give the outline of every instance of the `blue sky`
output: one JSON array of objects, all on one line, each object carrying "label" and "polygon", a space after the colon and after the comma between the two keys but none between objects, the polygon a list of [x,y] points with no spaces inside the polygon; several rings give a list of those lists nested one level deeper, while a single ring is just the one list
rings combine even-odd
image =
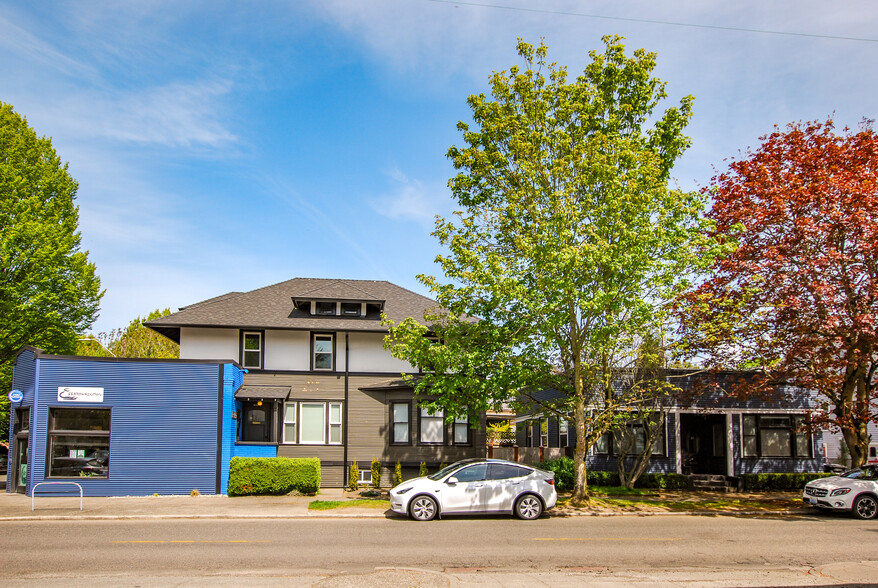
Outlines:
[{"label": "blue sky", "polygon": [[106,290],[95,331],[107,331],[159,307],[178,307],[233,290],[244,291],[295,277],[340,277],[387,280],[426,294],[414,276],[439,271],[432,261],[440,249],[430,232],[435,214],[448,216],[454,209],[446,183],[454,171],[444,156],[449,146],[461,143],[455,124],[468,118],[467,95],[485,91],[490,73],[518,63],[515,38],[548,43],[551,59],[580,72],[605,33],[623,35],[630,50],[642,47],[658,54],[657,75],[666,81],[671,102],[689,93],[695,96],[695,115],[687,131],[694,143],[672,174],[688,190],[708,184],[712,174],[778,124],[833,116],[841,126],[876,117],[878,85],[878,6],[872,1],[636,1],[588,2],[571,0],[455,2],[416,0],[209,2],[166,1],[0,2],[0,100],[12,104],[41,135],[48,135],[79,184],[80,230]]}]

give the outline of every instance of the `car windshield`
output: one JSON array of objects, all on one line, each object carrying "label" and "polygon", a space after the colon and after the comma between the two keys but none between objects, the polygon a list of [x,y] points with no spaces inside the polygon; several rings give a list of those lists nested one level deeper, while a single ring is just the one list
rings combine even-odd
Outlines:
[{"label": "car windshield", "polygon": [[444,468],[433,474],[428,476],[429,479],[436,481],[468,464],[469,462],[457,462]]},{"label": "car windshield", "polygon": [[865,473],[861,468],[856,468],[839,475],[842,476],[840,477],[855,479],[859,478],[864,477]]}]

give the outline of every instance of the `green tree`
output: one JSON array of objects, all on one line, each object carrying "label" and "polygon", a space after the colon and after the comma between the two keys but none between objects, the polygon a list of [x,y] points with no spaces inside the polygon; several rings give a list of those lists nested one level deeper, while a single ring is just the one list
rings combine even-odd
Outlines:
[{"label": "green tree", "polygon": [[78,186],[53,148],[50,138],[37,136],[25,119],[14,111],[11,105],[0,102],[0,391],[0,422],[9,422],[7,393],[11,387],[13,357],[22,346],[29,344],[53,353],[74,353],[78,334],[87,330],[97,317],[102,291],[95,267],[88,259],[88,252],[80,249],[80,234],[78,230],[78,209],[74,204]]},{"label": "green tree", "polygon": [[144,318],[138,317],[132,321],[126,329],[115,329],[107,333],[103,332],[98,334],[80,338],[77,345],[76,355],[85,356],[109,356],[135,358],[179,358],[179,345],[145,326],[143,323],[171,314],[170,309],[166,309],[153,311]]},{"label": "green tree", "polygon": [[710,260],[715,246],[704,235],[709,226],[703,219],[704,196],[668,188],[670,168],[690,142],[682,133],[691,115],[692,96],[655,116],[653,111],[666,96],[664,83],[652,76],[656,55],[639,49],[629,58],[619,37],[604,37],[605,52],[590,52],[591,62],[575,80],[568,80],[566,68],[546,61],[547,47],[517,43],[525,65],[491,75],[491,100],[483,94],[468,97],[475,125],[457,123],[466,145],[451,147],[448,154],[459,174],[448,183],[461,209],[452,221],[438,217],[433,234],[448,251],[436,258],[449,282],[443,283],[433,276],[419,276],[444,308],[425,318],[429,327],[411,319],[392,325],[385,343],[392,353],[426,372],[414,384],[423,404],[448,410],[447,416],[496,409],[521,392],[555,389],[562,398],[540,404],[543,411],[571,421],[576,433],[574,502],[587,500],[585,452],[612,425],[619,409],[639,403],[639,386],[628,386],[629,394],[620,394],[613,384],[620,369],[633,366],[640,340],[646,333],[663,333],[668,302],[687,287],[687,277]]}]

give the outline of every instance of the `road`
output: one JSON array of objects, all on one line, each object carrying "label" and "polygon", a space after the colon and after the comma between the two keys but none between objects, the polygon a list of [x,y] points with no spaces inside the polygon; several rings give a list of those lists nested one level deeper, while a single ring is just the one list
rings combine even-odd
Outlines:
[{"label": "road", "polygon": [[481,575],[502,574],[525,575],[562,574],[568,578],[658,577],[682,579],[681,572],[697,570],[702,578],[744,578],[757,572],[767,586],[773,576],[786,584],[820,565],[878,559],[878,523],[828,515],[807,517],[717,517],[697,516],[544,518],[530,523],[503,517],[458,518],[422,523],[394,517],[373,519],[65,521],[0,522],[0,569],[7,585],[209,585],[248,576],[254,585],[304,585],[342,575],[351,577],[385,567]]}]

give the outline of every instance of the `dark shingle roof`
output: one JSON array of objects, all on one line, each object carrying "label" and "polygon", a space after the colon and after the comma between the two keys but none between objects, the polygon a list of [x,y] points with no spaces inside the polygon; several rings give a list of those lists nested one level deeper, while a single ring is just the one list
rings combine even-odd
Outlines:
[{"label": "dark shingle roof", "polygon": [[179,341],[179,327],[222,327],[256,329],[278,329],[376,331],[380,332],[388,330],[380,324],[380,313],[376,307],[370,306],[367,316],[363,318],[336,316],[315,316],[294,308],[293,300],[315,299],[372,301],[384,304],[384,311],[392,321],[399,322],[411,316],[423,322],[425,312],[438,306],[434,300],[385,281],[332,279],[295,278],[284,282],[243,293],[233,292],[183,307],[178,312],[147,322],[147,326],[172,339]]}]

